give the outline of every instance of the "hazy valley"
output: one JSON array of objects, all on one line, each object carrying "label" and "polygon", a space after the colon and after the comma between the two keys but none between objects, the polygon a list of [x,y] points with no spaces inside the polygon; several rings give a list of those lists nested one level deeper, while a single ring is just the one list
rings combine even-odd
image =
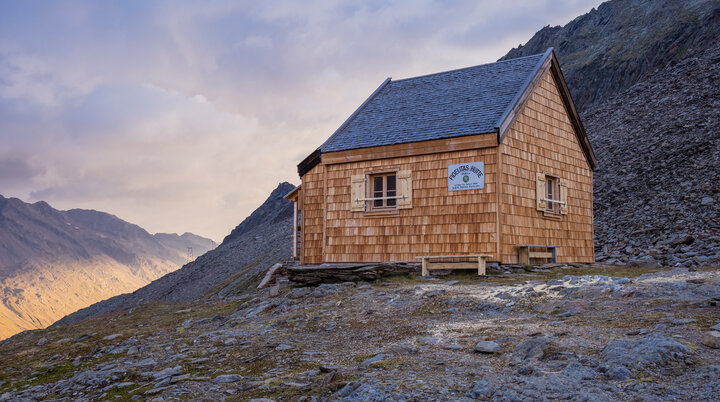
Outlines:
[{"label": "hazy valley", "polygon": [[89,210],[57,211],[45,202],[27,204],[16,198],[4,198],[0,196],[0,284],[2,303],[0,307],[0,337],[7,337],[23,330],[43,328],[70,313],[94,303],[122,293],[131,292],[180,267],[187,261],[187,247],[192,247],[196,256],[213,248],[212,240],[186,233],[181,236],[173,234],[150,234],[138,226],[126,222],[110,214]]}]

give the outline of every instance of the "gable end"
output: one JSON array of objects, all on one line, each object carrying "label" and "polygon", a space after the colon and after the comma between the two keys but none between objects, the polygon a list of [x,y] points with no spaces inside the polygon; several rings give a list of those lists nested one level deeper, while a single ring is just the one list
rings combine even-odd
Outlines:
[{"label": "gable end", "polygon": [[576,109],[557,59],[554,53],[553,48],[549,48],[539,63],[533,75],[529,77],[524,86],[510,105],[499,121],[496,129],[498,137],[498,143],[502,143],[510,128],[524,107],[531,95],[539,84],[545,72],[549,70],[555,81],[569,119],[573,127],[579,143],[590,167],[594,171],[596,164],[596,158],[582,123]]}]

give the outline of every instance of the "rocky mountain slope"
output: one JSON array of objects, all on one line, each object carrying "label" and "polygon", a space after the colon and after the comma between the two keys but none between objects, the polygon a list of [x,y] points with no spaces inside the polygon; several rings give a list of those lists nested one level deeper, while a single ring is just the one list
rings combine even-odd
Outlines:
[{"label": "rocky mountain slope", "polygon": [[119,310],[128,309],[148,302],[189,301],[203,298],[224,297],[240,294],[257,286],[268,268],[275,263],[290,259],[292,204],[283,197],[295,187],[291,184],[286,182],[280,184],[262,205],[234,229],[217,248],[199,257],[194,261],[173,272],[130,294],[120,295],[85,308],[58,321],[56,325],[64,325]]},{"label": "rocky mountain slope", "polygon": [[720,264],[720,114],[720,98],[717,84],[720,80],[720,41],[715,40],[715,47],[661,70],[656,74],[585,112],[585,123],[599,157],[595,178],[595,219],[597,258],[611,262],[633,259],[670,266],[716,266]]},{"label": "rocky mountain slope", "polygon": [[552,46],[556,51],[598,159],[594,180],[596,258],[601,261],[650,265],[710,265],[720,263],[720,162],[720,120],[717,113],[720,97],[716,83],[720,81],[720,1],[611,0],[562,27],[545,27],[526,44],[509,52],[505,58],[540,52]]},{"label": "rocky mountain slope", "polygon": [[664,0],[612,0],[603,3],[596,9],[575,19],[563,27],[546,27],[537,32],[526,44],[512,50],[501,59],[515,58],[544,52],[548,47],[554,47],[576,105],[582,110],[657,73],[661,69],[716,45],[716,40],[720,35],[720,3],[715,0],[694,0],[686,1]]},{"label": "rocky mountain slope", "polygon": [[188,245],[198,254],[209,250],[213,244],[212,240],[187,233],[181,236],[165,234],[152,235],[138,226],[126,222],[110,214],[91,210],[57,211],[45,202],[29,204],[15,198],[0,197],[0,315],[0,339],[26,329],[42,328],[67,314],[100,300],[125,292],[132,291],[173,270],[185,263]]},{"label": "rocky mountain slope", "polygon": [[24,333],[0,344],[0,401],[21,399],[124,400],[143,398],[175,399],[312,401],[497,400],[718,400],[720,396],[720,332],[711,332],[710,326],[720,330],[720,271],[679,268],[675,270],[559,267],[552,270],[505,274],[494,272],[484,279],[467,274],[429,280],[413,276],[376,283],[345,283],[302,288],[283,287],[276,293],[266,290],[241,297],[168,303],[156,303],[77,324]]}]

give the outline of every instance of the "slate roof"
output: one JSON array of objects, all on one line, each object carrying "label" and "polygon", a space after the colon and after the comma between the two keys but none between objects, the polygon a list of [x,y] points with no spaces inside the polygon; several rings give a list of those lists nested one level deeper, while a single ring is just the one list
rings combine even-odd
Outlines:
[{"label": "slate roof", "polygon": [[528,84],[544,60],[546,53],[428,75],[394,81],[388,79],[320,148],[322,153],[447,138],[494,132],[505,117],[506,112],[512,107],[519,95]]}]

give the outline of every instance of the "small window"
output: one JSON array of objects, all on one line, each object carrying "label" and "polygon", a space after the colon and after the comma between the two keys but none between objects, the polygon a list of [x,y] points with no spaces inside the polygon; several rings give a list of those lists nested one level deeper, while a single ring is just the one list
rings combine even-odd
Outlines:
[{"label": "small window", "polygon": [[559,178],[547,175],[546,176],[546,190],[545,194],[546,204],[546,211],[555,214],[559,214],[561,206],[560,199],[560,193]]},{"label": "small window", "polygon": [[395,173],[389,174],[375,175],[369,176],[369,181],[371,184],[371,210],[395,209],[397,206],[397,177]]}]

